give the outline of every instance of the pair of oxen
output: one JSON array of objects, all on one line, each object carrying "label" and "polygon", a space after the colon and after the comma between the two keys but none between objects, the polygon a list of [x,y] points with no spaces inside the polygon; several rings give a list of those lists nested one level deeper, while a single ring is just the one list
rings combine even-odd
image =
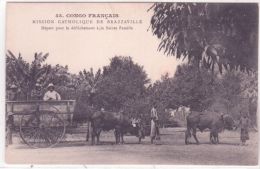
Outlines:
[{"label": "pair of oxen", "polygon": [[[121,112],[117,113],[113,112],[100,112],[102,111],[93,113],[90,119],[91,125],[90,129],[91,141],[92,145],[95,144],[99,144],[100,140],[100,135],[101,131],[105,131],[114,130],[116,144],[124,143],[124,134],[129,133],[138,137],[139,144],[141,143],[141,139],[144,138],[145,134],[144,128],[140,122],[140,121],[133,123],[133,120],[128,117],[128,116]],[[206,129],[209,129],[210,133],[210,142],[214,144],[218,144],[219,142],[218,134],[225,129],[231,130],[235,128],[234,122],[231,116],[227,114],[220,114],[212,112],[206,112],[208,111],[200,112],[193,111],[188,114],[186,118],[187,122],[187,128],[185,132],[185,144],[191,144],[190,139],[192,135],[198,145],[199,143],[198,139],[196,135],[197,129],[202,132]]]},{"label": "pair of oxen", "polygon": [[141,139],[145,137],[145,133],[144,128],[140,120],[135,120],[137,119],[130,118],[122,112],[105,112],[99,111],[94,113],[91,115],[90,120],[91,127],[90,125],[91,144],[99,144],[100,142],[100,137],[101,131],[105,131],[114,130],[116,144],[124,144],[124,134],[129,133],[138,137],[139,143],[141,143]]}]

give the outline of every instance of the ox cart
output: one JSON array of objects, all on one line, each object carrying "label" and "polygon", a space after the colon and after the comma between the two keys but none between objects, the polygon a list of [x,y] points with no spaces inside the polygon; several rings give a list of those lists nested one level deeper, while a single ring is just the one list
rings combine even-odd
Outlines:
[{"label": "ox cart", "polygon": [[62,139],[66,133],[66,129],[72,126],[72,122],[73,114],[75,106],[75,100],[48,101],[38,100],[40,101],[6,101],[6,117],[12,117],[14,123],[17,128],[18,125],[19,129],[20,136],[24,143],[34,148],[40,148],[51,147],[59,143]]}]

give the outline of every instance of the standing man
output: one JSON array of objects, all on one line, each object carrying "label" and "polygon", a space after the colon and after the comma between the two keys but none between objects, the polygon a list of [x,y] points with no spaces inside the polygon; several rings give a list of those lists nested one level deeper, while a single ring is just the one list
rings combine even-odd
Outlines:
[{"label": "standing man", "polygon": [[[8,116],[7,114],[6,125],[6,146],[11,145],[13,143],[12,140],[12,135],[14,127],[14,119],[13,114],[9,114]],[[13,85],[10,86],[10,91],[7,96],[7,100],[10,101],[17,101],[18,97],[18,90],[17,86],[13,84]]]},{"label": "standing man", "polygon": [[250,121],[249,120],[249,119],[245,113],[240,119],[240,124],[239,122],[241,130],[240,137],[241,141],[241,145],[244,146],[246,142],[246,140],[249,140],[249,135],[248,130]]},{"label": "standing man", "polygon": [[48,90],[44,95],[43,100],[47,101],[48,100],[61,100],[60,94],[54,90],[54,86],[51,82],[48,86],[47,90],[48,88]]},{"label": "standing man", "polygon": [[156,109],[156,105],[154,104],[151,110],[151,134],[150,132],[151,140],[151,144],[153,144],[154,140],[155,139],[159,139],[159,132],[158,119],[159,121],[158,114]]}]

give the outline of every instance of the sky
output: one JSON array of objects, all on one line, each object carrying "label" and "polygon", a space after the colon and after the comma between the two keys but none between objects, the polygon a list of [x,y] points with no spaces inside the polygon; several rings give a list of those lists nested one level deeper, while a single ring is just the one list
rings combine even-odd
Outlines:
[{"label": "sky", "polygon": [[[160,41],[157,37],[152,35],[151,29],[149,29],[150,21],[152,15],[152,11],[146,12],[152,4],[148,3],[57,3],[9,3],[7,6],[6,29],[6,50],[11,50],[16,56],[20,52],[23,58],[27,61],[32,61],[35,52],[50,53],[46,62],[53,65],[68,65],[70,73],[77,73],[84,69],[90,69],[91,67],[95,70],[109,64],[109,59],[115,56],[131,56],[136,63],[143,66],[149,77],[152,81],[159,80],[162,74],[168,73],[173,76],[177,66],[182,61],[176,60],[173,56],[168,57],[161,52],[157,51]],[[65,24],[59,24],[58,20],[92,20],[92,24],[79,25]],[[56,27],[67,27],[75,26],[80,26],[95,27],[95,30],[61,30],[55,31]],[[106,24],[107,20],[134,20],[143,22],[138,24]],[[89,14],[117,14],[118,18],[88,18]],[[54,20],[55,24],[37,24],[32,22],[36,20]],[[120,30],[119,26],[131,27],[131,30]],[[54,30],[42,30],[41,26],[48,27],[53,27]],[[106,26],[113,27],[117,27],[117,30],[107,30]],[[84,17],[70,17],[72,14],[79,14]],[[103,20],[104,24],[96,24],[97,20]],[[103,30],[96,30],[96,26],[106,28]],[[61,14],[63,18],[55,18],[56,14]]]}]

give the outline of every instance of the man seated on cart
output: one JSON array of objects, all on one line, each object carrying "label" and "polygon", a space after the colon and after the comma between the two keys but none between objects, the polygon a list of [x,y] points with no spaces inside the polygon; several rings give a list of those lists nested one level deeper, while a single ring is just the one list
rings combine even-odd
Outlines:
[{"label": "man seated on cart", "polygon": [[48,88],[48,90],[44,95],[43,100],[47,101],[48,100],[61,100],[61,97],[59,93],[54,90],[54,86],[51,82],[48,86],[47,90]]},{"label": "man seated on cart", "polygon": [[[61,100],[61,98],[59,94],[59,93],[54,90],[54,85],[51,83],[50,83],[47,88],[48,90],[44,95],[43,99],[44,101],[53,100]],[[42,98],[42,89],[40,84],[38,83],[36,83],[35,88],[32,92],[31,94],[31,98],[34,100],[41,100],[40,97]],[[35,116],[30,116],[28,120],[26,121],[25,126],[29,126],[32,121],[35,120]],[[36,110],[36,112],[39,112],[39,105]]]},{"label": "man seated on cart", "polygon": [[32,90],[31,95],[31,99],[34,100],[42,100],[43,94],[42,87],[40,83],[36,83],[35,86],[36,87]]}]

